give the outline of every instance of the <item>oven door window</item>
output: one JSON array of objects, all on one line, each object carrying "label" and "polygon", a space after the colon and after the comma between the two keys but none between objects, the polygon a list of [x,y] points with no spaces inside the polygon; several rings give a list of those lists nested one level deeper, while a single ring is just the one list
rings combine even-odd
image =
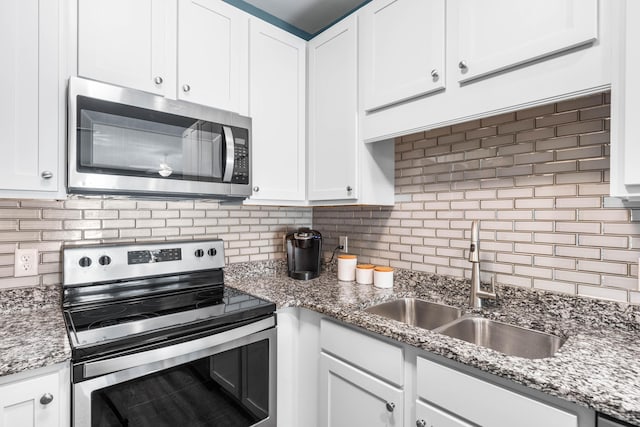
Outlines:
[{"label": "oven door window", "polygon": [[94,99],[78,95],[77,140],[77,171],[126,176],[155,177],[153,178],[212,182],[222,182],[224,159],[226,155],[223,130],[220,124]]},{"label": "oven door window", "polygon": [[269,397],[269,341],[265,339],[248,345],[236,348],[188,363],[150,374],[145,376],[91,392],[91,427],[120,427],[124,426],[151,427],[201,426],[248,427],[268,417]]}]

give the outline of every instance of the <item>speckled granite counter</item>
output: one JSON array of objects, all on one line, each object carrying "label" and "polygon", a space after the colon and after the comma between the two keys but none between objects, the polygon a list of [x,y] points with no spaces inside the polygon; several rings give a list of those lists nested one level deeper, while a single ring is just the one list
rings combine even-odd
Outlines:
[{"label": "speckled granite counter", "polygon": [[64,321],[60,307],[60,286],[51,286],[39,288],[21,288],[0,291],[0,377],[32,369],[39,368],[70,360],[71,353],[67,337]]},{"label": "speckled granite counter", "polygon": [[394,289],[383,290],[367,285],[339,282],[333,272],[325,272],[318,278],[305,282],[287,278],[282,262],[267,262],[227,266],[225,280],[227,285],[275,302],[279,308],[292,306],[306,308],[502,377],[544,392],[588,407],[634,424],[640,424],[640,307],[552,293],[498,286],[498,301],[489,305],[480,313],[485,317],[566,337],[566,341],[554,357],[533,360],[510,356],[439,334],[367,313],[362,309],[386,300],[410,296],[464,308],[468,302],[469,282],[445,277],[400,270],[396,272]]}]

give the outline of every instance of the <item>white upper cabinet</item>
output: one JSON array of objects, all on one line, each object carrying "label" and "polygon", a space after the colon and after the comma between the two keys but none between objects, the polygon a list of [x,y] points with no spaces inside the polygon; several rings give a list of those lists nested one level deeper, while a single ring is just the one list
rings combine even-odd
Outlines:
[{"label": "white upper cabinet", "polygon": [[172,93],[175,89],[175,84],[168,75],[172,61],[167,56],[167,28],[172,25],[168,20],[171,15],[170,0],[78,0],[78,75],[80,76],[163,95]]},{"label": "white upper cabinet", "polygon": [[360,48],[360,76],[364,88],[362,101],[365,112],[445,88],[445,0],[375,0],[360,11],[359,18]]},{"label": "white upper cabinet", "polygon": [[458,63],[458,82],[465,82],[558,53],[596,40],[598,36],[598,0],[547,0],[525,1],[501,0],[450,0],[447,5],[452,33],[457,35],[457,40],[451,40],[451,54]]},{"label": "white upper cabinet", "polygon": [[248,16],[241,11],[219,0],[179,0],[178,17],[178,98],[196,103],[246,114],[247,110],[246,88],[248,76]]},{"label": "white upper cabinet", "polygon": [[[592,0],[446,0],[445,5],[445,68],[442,73],[447,82],[446,88],[425,96],[416,96],[383,108],[366,110],[377,103],[364,103],[365,114],[361,116],[361,137],[367,143],[489,116],[528,108],[607,90],[611,84],[613,39],[613,32],[618,23],[612,12],[617,2]],[[365,101],[377,92],[364,84],[360,94]],[[393,39],[393,33],[390,29],[387,34],[381,32],[375,36]],[[362,10],[363,20],[369,12],[372,3]],[[395,25],[404,31],[405,23],[400,21]],[[374,40],[374,44],[384,45],[385,40]],[[424,54],[417,50],[413,55],[420,57]],[[419,60],[412,57],[409,61],[413,63]]]},{"label": "white upper cabinet", "polygon": [[258,19],[252,18],[250,22],[250,34],[249,113],[252,118],[252,148],[253,152],[252,183],[254,187],[251,200],[305,201],[305,196],[306,98],[306,41],[301,39]]},{"label": "white upper cabinet", "polygon": [[78,75],[84,77],[222,109],[246,115],[248,111],[248,15],[220,0],[77,0],[78,28]]},{"label": "white upper cabinet", "polygon": [[619,2],[620,23],[615,58],[616,69],[612,86],[611,137],[611,195],[634,201],[640,201],[640,169],[637,162],[640,157],[640,121],[637,116],[640,111],[640,80],[636,74],[640,66],[640,27],[637,23],[640,18],[640,2],[633,0]]},{"label": "white upper cabinet", "polygon": [[358,198],[358,153],[357,54],[357,18],[353,15],[341,21],[310,41],[308,47],[309,108],[308,163],[308,197],[310,201],[319,200],[354,199]]},{"label": "white upper cabinet", "polygon": [[0,70],[0,130],[2,137],[0,156],[0,188],[4,197],[51,197],[58,192],[58,185],[64,182],[61,176],[60,117],[61,106],[64,94],[60,85],[59,62],[59,2],[55,0],[3,0],[0,5],[0,56],[4,59]]}]

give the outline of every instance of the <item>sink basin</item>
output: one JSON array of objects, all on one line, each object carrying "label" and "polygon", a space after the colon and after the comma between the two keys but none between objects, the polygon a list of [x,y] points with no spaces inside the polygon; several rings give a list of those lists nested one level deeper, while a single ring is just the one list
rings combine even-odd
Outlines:
[{"label": "sink basin", "polygon": [[461,316],[461,310],[446,305],[429,302],[414,298],[404,298],[384,303],[367,308],[365,311],[405,323],[414,326],[426,329],[434,329],[457,319]]},{"label": "sink basin", "polygon": [[532,359],[552,357],[565,341],[556,336],[545,333],[514,326],[483,318],[465,317],[442,327],[437,332],[498,351],[509,355]]}]

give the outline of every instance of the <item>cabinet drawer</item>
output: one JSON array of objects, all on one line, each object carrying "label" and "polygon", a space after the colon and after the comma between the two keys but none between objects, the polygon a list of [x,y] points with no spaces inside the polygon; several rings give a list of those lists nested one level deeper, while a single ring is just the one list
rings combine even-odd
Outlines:
[{"label": "cabinet drawer", "polygon": [[390,382],[401,387],[404,383],[403,366],[403,352],[401,347],[392,345],[350,328],[322,319],[321,324],[321,345],[322,349],[339,357],[358,367]]},{"label": "cabinet drawer", "polygon": [[[417,362],[417,392],[418,396],[470,421],[484,426],[501,427],[515,426],[524,427],[553,426],[558,427],[577,427],[578,419],[576,415],[556,408],[495,385],[418,357]],[[500,402],[499,409],[495,407],[496,402]]]},{"label": "cabinet drawer", "polygon": [[456,417],[430,405],[418,400],[416,403],[416,426],[441,427],[472,427],[472,425],[466,422],[461,420]]}]

